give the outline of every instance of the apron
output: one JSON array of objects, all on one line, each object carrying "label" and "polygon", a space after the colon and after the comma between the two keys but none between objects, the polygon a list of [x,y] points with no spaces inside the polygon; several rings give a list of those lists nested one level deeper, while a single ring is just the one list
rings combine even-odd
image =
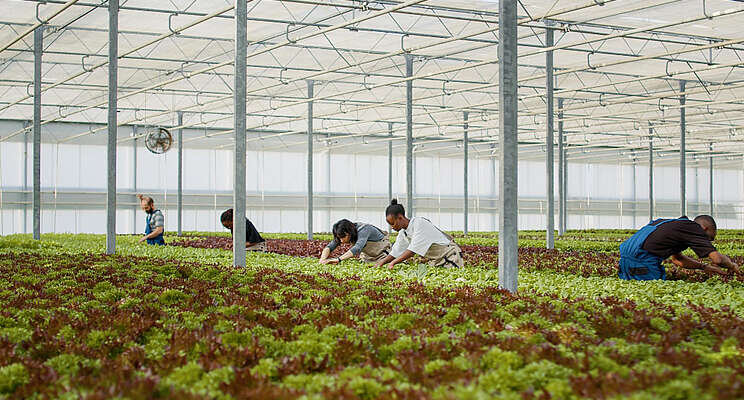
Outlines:
[{"label": "apron", "polygon": [[391,248],[391,244],[389,240],[389,233],[384,232],[384,238],[379,241],[375,242],[371,241],[367,241],[366,245],[362,250],[359,256],[362,262],[376,262],[383,259],[389,255]]},{"label": "apron", "polygon": [[[429,248],[424,256],[425,259],[428,260],[428,265],[436,267],[461,268],[464,266],[464,262],[461,249],[455,242],[453,237],[435,226],[450,242],[446,245],[442,245],[434,243]],[[426,220],[430,222],[428,219],[424,218]]]},{"label": "apron", "polygon": [[664,259],[647,251],[642,248],[644,242],[657,228],[667,222],[680,220],[678,219],[664,220],[656,225],[652,225],[656,220],[645,226],[620,245],[620,257],[618,278],[626,280],[665,280],[666,276],[665,269],[662,264]]},{"label": "apron", "polygon": [[263,242],[256,243],[250,246],[247,246],[246,249],[247,251],[262,252],[266,252],[267,250],[267,245],[265,241]]},{"label": "apron", "polygon": [[[161,233],[161,234],[153,238],[149,239],[146,240],[149,245],[165,245],[164,239],[163,237],[163,233]],[[152,214],[148,214],[146,220],[145,235],[148,235],[153,232],[153,231],[150,226],[150,222],[152,217],[157,210],[155,210]]]}]

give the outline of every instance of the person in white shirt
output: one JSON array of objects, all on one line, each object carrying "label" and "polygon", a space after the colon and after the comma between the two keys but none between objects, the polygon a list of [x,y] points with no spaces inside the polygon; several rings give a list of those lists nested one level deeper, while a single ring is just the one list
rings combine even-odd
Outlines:
[{"label": "person in white shirt", "polygon": [[388,268],[392,269],[395,265],[405,261],[417,254],[426,259],[431,266],[446,267],[463,267],[462,251],[451,236],[443,232],[435,226],[427,219],[422,217],[406,218],[404,207],[398,203],[394,198],[386,210],[386,219],[388,223],[394,230],[399,232],[395,243],[389,256],[377,262],[376,266],[381,267],[388,263]]}]

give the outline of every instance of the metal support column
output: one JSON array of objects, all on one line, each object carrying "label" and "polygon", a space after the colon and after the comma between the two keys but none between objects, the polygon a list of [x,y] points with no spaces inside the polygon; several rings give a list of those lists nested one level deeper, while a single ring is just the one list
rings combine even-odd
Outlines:
[{"label": "metal support column", "polygon": [[680,98],[679,96],[680,108],[680,195],[681,215],[687,215],[686,189],[686,115],[685,111],[686,95],[684,94],[685,90],[685,81],[680,81]]},{"label": "metal support column", "polygon": [[183,121],[183,112],[177,112],[177,123],[179,127],[178,132],[178,174],[177,197],[177,232],[178,236],[182,236],[183,199],[183,127],[182,129]]},{"label": "metal support column", "polygon": [[709,148],[710,152],[709,161],[709,205],[710,215],[713,216],[714,212],[714,165],[713,152],[712,154],[713,148],[713,143],[710,143]]},{"label": "metal support column", "polygon": [[234,97],[234,128],[235,142],[234,155],[235,159],[234,164],[233,228],[233,266],[246,267],[246,123],[246,105],[247,41],[247,2],[243,0],[235,0],[235,18],[234,87],[233,91]]},{"label": "metal support column", "polygon": [[24,234],[28,233],[27,221],[28,215],[27,195],[28,187],[28,128],[30,124],[26,121],[24,121],[24,145],[23,158],[24,162],[23,169],[23,185],[22,185],[24,193],[23,210],[23,232]]},{"label": "metal support column", "polygon": [[468,223],[469,203],[468,180],[468,156],[469,158],[468,151],[469,143],[468,130],[469,126],[468,121],[468,112],[464,110],[463,115],[463,121],[464,137],[463,142],[464,164],[464,173],[463,177],[464,185],[464,203],[463,207],[464,225],[464,235],[467,236],[468,234]]},{"label": "metal support column", "polygon": [[653,127],[649,126],[649,221],[654,221],[654,164],[653,141]]},{"label": "metal support column", "polygon": [[568,151],[566,147],[563,152],[563,195],[564,199],[563,208],[563,229],[564,235],[567,231],[568,205],[568,192],[567,188],[568,184]]},{"label": "metal support column", "polygon": [[[307,239],[312,241],[313,237],[313,101],[308,101],[307,126],[307,208]],[[307,81],[308,98],[312,99],[314,96],[314,83],[311,79]]]},{"label": "metal support column", "polygon": [[500,180],[500,193],[499,200],[500,210],[499,233],[499,286],[513,293],[517,291],[518,265],[518,133],[517,129],[518,103],[517,54],[517,20],[516,1],[499,1],[499,44],[498,48],[499,70],[499,109],[500,139],[501,151],[499,172]]},{"label": "metal support column", "polygon": [[34,34],[34,94],[33,117],[33,193],[32,202],[33,224],[33,239],[40,240],[41,205],[40,184],[41,132],[41,85],[42,67],[43,35],[44,27],[43,25],[35,29]]},{"label": "metal support column", "polygon": [[[554,239],[555,221],[554,175],[554,134],[553,130],[554,126],[554,87],[553,64],[553,50],[546,52],[546,158],[546,173],[547,183],[546,188],[547,200],[546,233],[546,248],[551,249],[555,247]],[[546,29],[546,39],[545,46],[549,48],[554,45],[554,33],[552,29]],[[548,28],[553,23],[547,22]]]},{"label": "metal support column", "polygon": [[[137,127],[135,124],[132,128],[133,144],[133,166],[132,164],[133,172],[133,184],[132,188],[134,193],[137,194],[137,175],[138,165],[137,142]],[[133,206],[132,227],[132,233],[135,234],[137,233],[136,228],[137,212],[139,208],[136,199],[134,208]]]},{"label": "metal support column", "polygon": [[565,233],[565,202],[566,204],[565,191],[564,171],[565,165],[564,141],[563,124],[563,98],[557,98],[558,114],[558,175],[558,190],[559,200],[558,211],[559,215],[558,222],[558,230],[559,236],[563,236]]},{"label": "metal support column", "polygon": [[388,203],[393,197],[393,145],[392,141],[393,133],[393,123],[388,122],[388,126],[389,136],[391,138],[388,142]]},{"label": "metal support column", "polygon": [[107,217],[106,250],[106,254],[114,254],[116,245],[116,157],[118,124],[117,120],[118,98],[118,26],[119,0],[110,0],[108,4],[109,18],[108,73],[108,116],[107,167],[107,203],[106,207]]},{"label": "metal support column", "polygon": [[[413,112],[412,101],[413,103],[413,81],[409,79],[406,82],[406,153],[406,175],[407,197],[407,208],[409,218],[414,216],[413,185]],[[413,60],[412,55],[405,55],[406,69],[406,77],[410,78],[413,74]]]}]

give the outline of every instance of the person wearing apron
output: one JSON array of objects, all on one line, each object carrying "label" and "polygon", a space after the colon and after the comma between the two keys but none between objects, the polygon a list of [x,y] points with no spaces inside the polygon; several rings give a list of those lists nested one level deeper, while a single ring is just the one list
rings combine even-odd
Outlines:
[{"label": "person wearing apron", "polygon": [[[267,247],[265,239],[262,237],[250,220],[246,217],[246,251],[265,252],[267,251]],[[233,229],[233,210],[232,208],[222,212],[220,219],[223,227],[229,229],[232,235]]]},{"label": "person wearing apron", "polygon": [[[320,264],[336,264],[341,261],[358,256],[362,262],[376,262],[384,258],[390,253],[391,247],[389,239],[389,234],[372,225],[363,223],[353,223],[346,219],[342,219],[334,224],[332,230],[334,238],[323,250],[320,259]],[[352,244],[351,248],[339,257],[329,258],[330,254],[341,244]]]},{"label": "person wearing apron", "polygon": [[141,205],[142,210],[147,213],[145,228],[145,235],[138,241],[141,242],[145,241],[150,245],[165,245],[163,234],[164,232],[164,217],[161,211],[155,208],[153,199],[150,197],[142,195],[138,195]]},{"label": "person wearing apron", "polygon": [[[690,269],[699,269],[709,272],[725,275],[724,267],[739,274],[739,267],[726,256],[718,252],[711,242],[715,238],[717,231],[714,219],[706,215],[697,216],[693,222],[686,217],[675,219],[657,219],[642,228],[620,245],[620,256],[618,278],[626,280],[666,280],[666,272],[662,262],[670,256],[673,263],[680,267]],[[686,248],[691,248],[699,258],[709,257],[713,265],[708,265],[681,254]]]},{"label": "person wearing apron", "polygon": [[394,198],[386,210],[386,219],[390,226],[399,233],[395,243],[389,255],[377,262],[376,266],[381,267],[387,264],[391,269],[396,265],[406,261],[417,254],[424,258],[430,266],[453,268],[463,267],[464,263],[460,247],[456,244],[451,236],[443,232],[435,226],[426,218],[416,217],[409,219],[405,217],[405,211],[402,205],[398,204]]}]

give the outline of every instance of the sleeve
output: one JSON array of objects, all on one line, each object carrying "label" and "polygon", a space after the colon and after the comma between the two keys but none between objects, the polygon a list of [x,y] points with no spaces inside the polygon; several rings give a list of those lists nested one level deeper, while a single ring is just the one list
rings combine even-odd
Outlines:
[{"label": "sleeve", "polygon": [[432,223],[422,218],[418,218],[413,222],[415,225],[414,230],[414,234],[408,249],[419,255],[424,256],[431,246],[435,241],[434,238],[438,237],[439,231],[434,227]]},{"label": "sleeve", "polygon": [[337,248],[339,244],[336,240],[335,238],[325,247],[327,248],[332,252]]},{"label": "sleeve", "polygon": [[711,253],[718,250],[713,245],[708,237],[699,225],[695,222],[695,226],[691,229],[682,233],[682,238],[687,246],[692,249],[697,256],[701,258],[705,258]]},{"label": "sleeve", "polygon": [[362,229],[358,231],[357,242],[351,247],[350,251],[356,256],[358,256],[366,245],[369,239],[370,233],[370,229]]},{"label": "sleeve", "polygon": [[158,227],[163,227],[164,229],[164,217],[163,213],[159,210],[153,214],[152,218],[153,222],[153,226],[157,228]]},{"label": "sleeve", "polygon": [[390,255],[396,258],[400,257],[409,246],[409,242],[406,237],[402,229],[397,236],[396,240],[391,249]]}]

